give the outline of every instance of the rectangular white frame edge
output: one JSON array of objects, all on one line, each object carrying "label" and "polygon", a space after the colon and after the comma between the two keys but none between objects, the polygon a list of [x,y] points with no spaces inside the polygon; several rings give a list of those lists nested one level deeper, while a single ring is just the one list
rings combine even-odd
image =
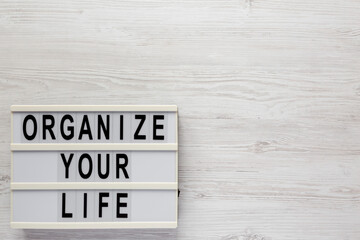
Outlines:
[{"label": "rectangular white frame edge", "polygon": [[[133,150],[176,151],[176,182],[166,183],[156,183],[152,182],[144,183],[96,183],[96,188],[113,189],[122,189],[146,189],[169,190],[178,190],[178,107],[175,105],[11,105],[11,142],[10,146],[11,152],[11,209],[10,224],[11,228],[32,229],[98,229],[131,228],[177,228],[178,214],[178,197],[176,197],[175,216],[176,221],[172,222],[13,222],[13,191],[37,189],[50,190],[49,187],[53,187],[53,183],[13,183],[13,151],[50,150],[93,150],[94,146],[98,150]],[[176,112],[175,144],[140,144],[136,143],[132,144],[80,144],[76,143],[72,144],[13,144],[13,113],[18,112],[73,112],[115,112],[119,111],[130,112]],[[65,189],[95,189],[88,186],[89,183],[76,183],[77,185],[70,188],[64,183],[56,183],[58,188],[51,188],[52,189],[60,189],[65,187]],[[113,184],[119,184],[117,187]]]}]

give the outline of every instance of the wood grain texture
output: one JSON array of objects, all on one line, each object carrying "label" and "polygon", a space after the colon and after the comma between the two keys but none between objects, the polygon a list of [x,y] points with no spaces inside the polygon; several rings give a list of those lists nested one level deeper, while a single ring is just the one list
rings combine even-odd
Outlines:
[{"label": "wood grain texture", "polygon": [[[157,0],[141,1],[87,0],[77,1],[33,0],[1,0],[0,6],[0,123],[0,239],[221,239],[225,240],[296,239],[360,239],[360,2],[356,0],[339,1],[331,0],[269,0],[209,0],[181,1]],[[9,228],[10,207],[10,108],[11,104],[176,104],[179,108],[179,181],[181,192],[179,200],[179,227],[173,230],[14,230]]]}]

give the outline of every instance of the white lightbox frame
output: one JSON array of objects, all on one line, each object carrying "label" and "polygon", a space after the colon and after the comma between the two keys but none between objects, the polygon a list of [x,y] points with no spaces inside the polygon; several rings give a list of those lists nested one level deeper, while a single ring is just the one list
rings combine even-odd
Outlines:
[{"label": "white lightbox frame", "polygon": [[[13,228],[30,229],[94,229],[129,228],[176,228],[178,216],[178,199],[177,195],[178,187],[178,112],[176,105],[13,105],[11,108],[11,147],[11,209],[10,226]],[[56,190],[58,189],[66,189],[70,190],[79,189],[113,189],[136,190],[172,190],[176,192],[175,209],[175,221],[163,222],[13,222],[13,191],[20,190]],[[159,151],[176,151],[175,178],[175,182],[78,182],[13,182],[13,152],[18,151],[54,151],[57,150],[97,150],[101,151],[106,150]],[[21,112],[170,112],[175,113],[175,143],[67,143],[69,144],[61,143],[41,143],[33,144],[13,143],[13,114]]]}]

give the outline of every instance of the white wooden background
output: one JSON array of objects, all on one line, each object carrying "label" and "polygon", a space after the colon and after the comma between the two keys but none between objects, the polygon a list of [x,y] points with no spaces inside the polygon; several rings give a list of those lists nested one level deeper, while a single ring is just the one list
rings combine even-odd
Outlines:
[{"label": "white wooden background", "polygon": [[[360,0],[354,0],[151,0],[78,0],[0,0],[0,239],[221,239],[225,240],[296,239],[360,239]],[[11,104],[176,104],[179,108],[180,139],[179,178],[181,193],[179,200],[179,227],[175,230],[16,230],[9,228],[10,182],[10,108]]]}]

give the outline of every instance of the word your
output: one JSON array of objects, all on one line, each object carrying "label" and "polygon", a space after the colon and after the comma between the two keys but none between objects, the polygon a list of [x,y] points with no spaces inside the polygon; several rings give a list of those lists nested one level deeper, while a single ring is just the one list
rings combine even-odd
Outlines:
[{"label": "word your", "polygon": [[[92,157],[88,153],[84,153],[80,155],[78,162],[78,172],[82,179],[88,179],[92,176],[93,172],[94,164]],[[120,177],[120,171],[126,179],[130,178],[126,168],[128,165],[129,160],[127,154],[121,153],[116,153],[115,155],[116,165],[115,163],[116,178],[119,179]],[[100,179],[107,179],[110,174],[110,155],[111,154],[107,153],[105,159],[105,170],[106,171],[102,172],[102,164],[104,164],[102,160],[102,154],[97,154],[97,167],[98,165],[97,173]],[[65,168],[65,178],[68,179],[69,177],[69,172],[70,166],[73,161],[74,153],[70,153],[68,157],[62,152],[60,155]],[[86,164],[89,167],[86,171],[84,165]]]}]

